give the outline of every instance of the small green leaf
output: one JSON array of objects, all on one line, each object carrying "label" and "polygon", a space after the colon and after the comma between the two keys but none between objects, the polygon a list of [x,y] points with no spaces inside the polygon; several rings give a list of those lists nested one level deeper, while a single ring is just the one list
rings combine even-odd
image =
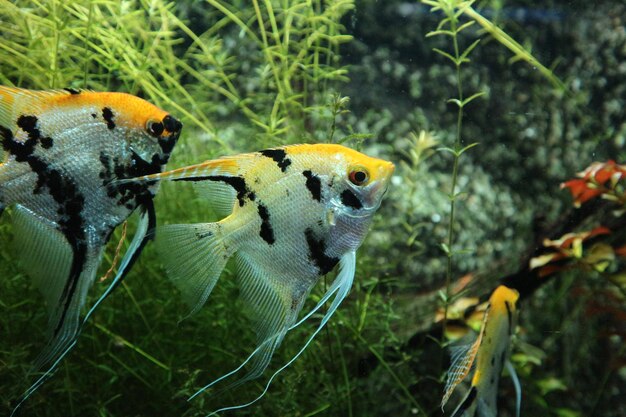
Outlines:
[{"label": "small green leaf", "polygon": [[457,61],[455,57],[444,51],[437,48],[433,48],[433,52],[434,51],[445,57],[449,59],[456,65]]},{"label": "small green leaf", "polygon": [[477,141],[466,146],[457,152],[458,157],[459,156],[463,154],[463,153],[472,148],[479,145],[479,144]]},{"label": "small green leaf", "polygon": [[451,148],[447,147],[441,147],[436,149],[437,151],[448,152],[455,156],[455,157],[458,156],[457,153],[457,151]]},{"label": "small green leaf", "polygon": [[475,41],[469,46],[465,49],[461,55],[461,58],[467,58],[467,57],[479,43],[480,43],[481,39],[478,39]]},{"label": "small green leaf", "polygon": [[461,108],[463,107],[463,103],[458,99],[454,98],[456,99],[448,99],[447,102],[450,103],[456,104],[459,108]]},{"label": "small green leaf", "polygon": [[559,417],[580,417],[582,414],[578,411],[573,410],[565,408],[557,408],[551,410]]},{"label": "small green leaf", "polygon": [[465,192],[457,192],[459,193],[455,193],[452,197],[453,200],[455,200],[460,197],[466,196],[469,193]]},{"label": "small green leaf", "polygon": [[536,383],[539,387],[543,395],[553,391],[566,391],[567,387],[564,382],[556,378],[551,377],[539,380]]},{"label": "small green leaf", "polygon": [[[456,32],[458,33],[467,28],[473,25],[476,22],[473,20],[471,20],[462,25],[457,28]],[[481,39],[477,40],[480,41],[480,40]]]},{"label": "small green leaf", "polygon": [[476,93],[469,97],[463,100],[462,104],[464,106],[469,103],[475,99],[483,96],[486,95],[486,92],[482,91],[477,93]]},{"label": "small green leaf", "polygon": [[439,36],[443,35],[444,36],[451,36],[451,37],[455,36],[454,32],[447,30],[434,30],[436,31],[431,31],[429,32],[425,35],[428,39],[428,37]]},{"label": "small green leaf", "polygon": [[440,246],[442,250],[446,253],[446,255],[450,256],[451,254],[451,252],[449,246],[445,243],[441,243]]}]

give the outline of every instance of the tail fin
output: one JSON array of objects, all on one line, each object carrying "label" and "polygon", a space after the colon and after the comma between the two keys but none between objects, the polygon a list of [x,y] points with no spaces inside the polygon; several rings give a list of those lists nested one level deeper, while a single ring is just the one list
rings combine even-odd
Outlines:
[{"label": "tail fin", "polygon": [[220,223],[201,223],[197,224],[188,224],[168,225],[157,229],[155,244],[162,257],[165,266],[170,279],[180,290],[184,298],[192,308],[190,315],[198,311],[206,301],[209,296],[228,260],[233,252],[229,252],[224,244]]}]

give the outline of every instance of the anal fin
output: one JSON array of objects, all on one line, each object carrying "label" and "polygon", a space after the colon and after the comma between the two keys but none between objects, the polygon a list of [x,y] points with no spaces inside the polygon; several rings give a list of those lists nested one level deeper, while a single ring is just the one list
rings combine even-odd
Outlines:
[{"label": "anal fin", "polygon": [[[55,224],[36,215],[18,204],[13,212],[13,220],[15,239],[15,246],[23,268],[40,290],[46,301],[49,318],[49,341],[34,363],[36,370],[55,360],[68,345],[73,342],[78,332],[80,311],[85,302],[87,291],[92,284],[103,248],[88,248],[81,263],[81,270],[77,272],[75,277],[70,277],[73,259],[76,255],[64,235],[57,229]],[[67,287],[69,279],[75,279],[76,283],[69,292]]]},{"label": "anal fin", "polygon": [[207,300],[229,258],[232,253],[228,253],[222,239],[221,227],[220,223],[200,223],[198,224],[186,224],[168,225],[157,229],[155,244],[160,254],[170,279],[181,292],[185,301],[193,308],[189,314],[197,312]]}]

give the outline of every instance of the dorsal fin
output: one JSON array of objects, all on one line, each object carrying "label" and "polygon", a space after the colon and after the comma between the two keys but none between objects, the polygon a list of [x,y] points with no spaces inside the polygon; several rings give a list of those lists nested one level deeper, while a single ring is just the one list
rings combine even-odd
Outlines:
[{"label": "dorsal fin", "polygon": [[474,343],[466,345],[462,345],[451,348],[451,365],[448,371],[444,393],[441,404],[442,410],[456,388],[456,386],[466,378],[472,368],[479,348],[482,335],[481,331]]},{"label": "dorsal fin", "polygon": [[63,95],[67,95],[72,94],[68,91],[64,90],[31,90],[14,87],[0,86],[0,125],[8,128],[14,130],[15,121],[20,114],[26,112],[30,114],[39,114],[43,105],[50,99],[56,96]]},{"label": "dorsal fin", "polygon": [[116,181],[120,183],[142,181],[167,180],[178,181],[199,181],[209,179],[209,177],[223,176],[226,177],[234,177],[239,175],[246,170],[258,155],[255,153],[250,153],[233,156],[224,157],[160,173],[129,179]]}]

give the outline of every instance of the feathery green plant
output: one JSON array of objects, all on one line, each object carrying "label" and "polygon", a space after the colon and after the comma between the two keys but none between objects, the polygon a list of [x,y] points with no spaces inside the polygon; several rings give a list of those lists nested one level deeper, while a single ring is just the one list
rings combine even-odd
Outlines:
[{"label": "feathery green plant", "polygon": [[[352,38],[344,33],[340,19],[354,7],[353,0],[312,1],[253,1],[253,7],[243,7],[236,1],[208,0],[208,14],[217,22],[199,36],[178,16],[174,4],[161,0],[129,0],[115,3],[109,0],[46,1],[26,0],[14,2],[0,0],[0,13],[2,42],[0,46],[0,82],[31,88],[54,88],[69,87],[99,90],[118,90],[142,96],[182,117],[186,125],[198,128],[226,151],[232,151],[233,145],[222,140],[216,134],[215,119],[238,110],[249,120],[253,128],[261,131],[263,145],[282,143],[327,130],[325,124],[314,126],[312,114],[323,111],[332,83],[346,81],[346,69],[339,66],[338,47]],[[233,25],[241,31],[242,38],[236,47],[224,45],[224,36]],[[241,77],[244,60],[250,76],[245,82]],[[250,55],[237,56],[242,50]],[[224,107],[224,98],[231,105]]]},{"label": "feathery green plant", "polygon": [[453,257],[463,252],[454,248],[454,228],[456,201],[463,194],[457,191],[457,182],[460,158],[465,152],[479,143],[464,145],[462,137],[462,124],[465,107],[478,98],[484,95],[484,92],[475,93],[466,97],[463,90],[461,67],[470,62],[469,55],[479,43],[479,38],[462,50],[459,44],[459,33],[471,26],[474,22],[461,23],[459,17],[466,9],[470,7],[473,1],[457,1],[441,0],[439,1],[424,1],[424,3],[431,5],[433,10],[441,10],[445,16],[440,22],[436,30],[429,32],[426,36],[447,36],[451,39],[453,50],[451,54],[435,47],[434,51],[451,61],[456,71],[456,77],[455,81],[457,93],[457,97],[449,100],[449,102],[455,104],[457,108],[457,119],[455,135],[455,141],[453,147],[440,147],[440,151],[448,152],[453,156],[451,182],[448,198],[450,202],[447,239],[441,246],[447,257],[446,267],[445,292],[441,296],[444,306],[443,330],[440,343],[445,343],[445,331],[448,309],[450,302],[450,289],[453,271]]},{"label": "feathery green plant", "polygon": [[321,111],[326,105],[330,83],[346,81],[347,70],[339,65],[338,47],[352,39],[347,35],[339,20],[355,6],[353,0],[303,1],[252,0],[252,7],[242,7],[237,9],[236,5],[222,0],[206,0],[224,16],[218,24],[208,30],[205,35],[213,36],[230,24],[235,25],[241,32],[242,42],[252,42],[254,55],[245,57],[256,64],[259,85],[255,86],[244,101],[254,110],[245,114],[262,132],[266,139],[278,143],[305,135],[311,135],[324,126],[312,126],[312,115]]}]

